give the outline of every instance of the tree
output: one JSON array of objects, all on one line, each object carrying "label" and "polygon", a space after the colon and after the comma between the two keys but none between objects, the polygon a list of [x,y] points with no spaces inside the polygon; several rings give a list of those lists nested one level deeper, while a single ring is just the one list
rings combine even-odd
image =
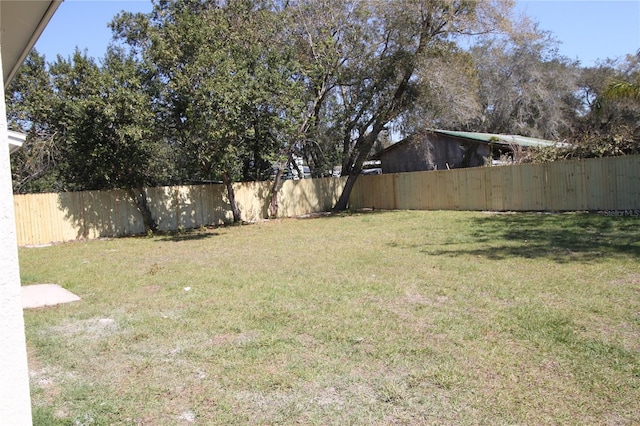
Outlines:
[{"label": "tree", "polygon": [[290,146],[292,150],[297,148],[297,153],[303,157],[309,166],[314,177],[320,177],[332,174],[334,166],[341,163],[340,141],[342,136],[335,122],[339,121],[336,92],[340,84],[341,75],[347,61],[356,58],[349,58],[347,50],[350,38],[357,36],[357,22],[351,18],[356,12],[354,5],[358,2],[336,2],[328,0],[290,2],[285,10],[291,24],[291,29],[288,38],[293,41],[296,51],[296,57],[300,64],[300,79],[304,85],[304,113],[296,138],[297,144]]},{"label": "tree", "polygon": [[[438,62],[443,77],[444,64],[469,64],[469,58],[455,45],[455,36],[468,31],[485,32],[500,26],[511,6],[510,2],[473,2],[458,0],[380,2],[372,0],[337,2],[303,0],[283,2],[240,0],[221,2],[194,0],[176,0],[157,2],[148,16],[123,14],[112,25],[117,36],[156,67],[157,78],[167,84],[162,98],[175,131],[173,138],[183,152],[184,170],[204,180],[221,179],[227,186],[235,220],[240,219],[233,202],[232,182],[238,179],[260,177],[260,164],[276,161],[282,170],[294,153],[301,154],[312,165],[316,176],[325,174],[339,156],[343,175],[348,177],[345,188],[335,208],[344,209],[364,161],[381,133],[404,120],[421,95],[439,93],[424,69]],[[280,177],[277,172],[273,193]]]},{"label": "tree", "polygon": [[557,43],[549,33],[539,30],[537,25],[525,19],[517,25],[517,31],[500,37],[492,36],[483,40],[470,50],[476,64],[479,83],[479,96],[482,106],[480,115],[467,123],[470,130],[494,133],[515,134],[557,140],[568,136],[571,132],[572,123],[578,103],[575,95],[577,88],[578,65],[557,53]]},{"label": "tree", "polygon": [[378,137],[391,124],[400,120],[416,102],[422,90],[417,74],[423,61],[444,48],[455,36],[468,31],[487,31],[498,26],[510,7],[509,2],[474,2],[451,0],[436,1],[400,1],[390,2],[362,1],[346,7],[353,30],[344,37],[345,45],[343,50],[346,59],[340,74],[339,92],[335,95],[341,118],[337,124],[341,130],[342,140],[342,175],[348,177],[344,189],[334,208],[339,211],[347,208],[349,197],[355,183],[362,170],[362,165]]},{"label": "tree", "polygon": [[637,84],[640,74],[640,55],[628,55],[620,60],[605,60],[596,66],[582,69],[579,84],[579,92],[582,106],[575,120],[575,131],[573,136],[568,139],[574,148],[561,151],[558,155],[564,158],[570,157],[579,158],[624,155],[640,153],[640,103],[634,96],[633,88]]},{"label": "tree", "polygon": [[[603,97],[605,99],[628,99],[640,103],[640,72],[637,68],[637,62],[640,61],[640,50],[638,50],[635,56],[629,55],[626,62],[627,62],[631,69],[628,68],[621,77],[614,79],[608,86],[604,92]],[[627,80],[618,79],[626,77]]]},{"label": "tree", "polygon": [[59,176],[59,164],[61,160],[58,148],[55,142],[55,130],[51,124],[50,119],[53,108],[53,92],[45,62],[45,58],[33,49],[6,91],[7,113],[10,128],[27,134],[27,138],[21,149],[11,155],[13,187],[15,193],[38,192],[54,192],[62,189],[62,183]]},{"label": "tree", "polygon": [[172,137],[181,153],[181,168],[194,180],[204,181],[221,180],[226,187],[234,221],[242,220],[235,199],[233,181],[262,179],[271,175],[271,165],[284,144],[289,143],[299,120],[300,91],[290,47],[279,36],[283,28],[280,14],[267,2],[238,0],[218,3],[194,0],[178,0],[155,3],[153,12],[145,17],[141,16],[122,15],[114,21],[113,27],[119,37],[125,40],[156,66],[156,78],[166,83],[162,98],[173,132]]},{"label": "tree", "polygon": [[448,129],[464,129],[480,116],[482,109],[480,94],[480,79],[472,55],[453,43],[444,44],[439,51],[435,50],[422,62],[417,74],[421,88],[416,104],[405,115],[400,126],[405,134],[410,133],[419,133],[431,128]]},{"label": "tree", "polygon": [[[348,176],[345,188],[335,208],[339,210],[346,208],[350,193],[366,159],[379,135],[393,124],[400,123],[427,86],[419,73],[430,58],[456,58],[454,37],[465,31],[485,31],[498,27],[511,6],[510,2],[473,2],[458,0],[380,2],[371,0],[337,2],[232,0],[224,2],[196,0],[159,1],[150,15],[121,14],[112,24],[116,35],[155,67],[156,77],[167,86],[158,103],[166,105],[167,118],[175,132],[172,137],[182,152],[182,169],[203,180],[221,179],[227,187],[235,221],[241,216],[234,206],[232,181],[260,177],[261,164],[280,163],[280,171],[294,154],[301,154],[312,165],[316,176],[325,174],[338,156],[341,160],[343,176]],[[275,196],[279,176],[278,172],[272,191]]]},{"label": "tree", "polygon": [[147,76],[133,56],[127,55],[120,49],[113,47],[108,50],[101,68],[93,59],[77,50],[69,61],[59,57],[51,67],[52,80],[57,98],[56,110],[52,113],[57,130],[57,140],[65,160],[61,168],[61,174],[71,190],[125,189],[141,213],[146,231],[156,232],[157,225],[148,206],[145,187],[163,182],[162,175],[169,165],[163,161],[163,149],[161,143],[154,138],[152,123],[154,118]]}]

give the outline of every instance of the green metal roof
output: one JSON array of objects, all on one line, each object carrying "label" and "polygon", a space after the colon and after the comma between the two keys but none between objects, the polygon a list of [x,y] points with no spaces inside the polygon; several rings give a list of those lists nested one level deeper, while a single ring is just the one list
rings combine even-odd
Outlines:
[{"label": "green metal roof", "polygon": [[525,147],[544,147],[565,146],[566,144],[549,140],[528,137],[516,135],[508,135],[484,133],[475,132],[455,131],[432,129],[430,132],[451,136],[487,143],[503,145],[517,145]]},{"label": "green metal roof", "polygon": [[[477,132],[454,131],[435,129],[428,129],[428,132],[445,136],[483,143],[512,147],[516,145],[524,147],[570,147],[568,143],[515,135],[494,134]],[[371,157],[371,159],[379,159],[382,154],[393,150],[414,139],[415,134],[391,145],[382,151]]]}]

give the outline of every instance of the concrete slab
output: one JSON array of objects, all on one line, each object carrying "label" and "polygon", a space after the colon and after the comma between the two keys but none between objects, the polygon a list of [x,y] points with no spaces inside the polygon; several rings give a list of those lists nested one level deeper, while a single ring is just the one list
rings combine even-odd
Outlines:
[{"label": "concrete slab", "polygon": [[47,306],[51,306],[64,303],[68,303],[81,300],[81,298],[69,291],[56,284],[38,284],[36,285],[22,286],[22,302],[23,308],[37,308]]}]

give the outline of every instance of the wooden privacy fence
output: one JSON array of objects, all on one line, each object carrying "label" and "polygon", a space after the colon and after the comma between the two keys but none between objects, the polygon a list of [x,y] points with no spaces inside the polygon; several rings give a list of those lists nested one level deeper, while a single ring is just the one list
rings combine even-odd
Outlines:
[{"label": "wooden privacy fence", "polygon": [[362,176],[356,183],[350,199],[351,207],[355,209],[366,208],[432,210],[561,211],[606,210],[640,210],[640,156],[630,156],[507,166],[485,167],[450,170]]},{"label": "wooden privacy fence", "polygon": [[[14,195],[18,244],[22,246],[75,240],[140,234],[145,231],[140,213],[124,191],[93,191],[18,195]],[[161,231],[195,228],[200,226],[229,223],[233,220],[224,185],[186,186],[149,188],[147,192],[150,208]],[[288,180],[283,182],[279,190],[279,217],[289,217],[330,210],[342,191],[345,179],[339,178]],[[267,217],[268,207],[268,196],[271,186],[271,182],[255,182],[234,184],[236,199],[244,221],[255,221]]]},{"label": "wooden privacy fence", "polygon": [[[580,211],[585,210],[640,210],[640,156],[621,157],[548,163],[379,175],[366,175],[359,178],[351,195],[350,204],[352,209],[369,208],[392,209],[442,210]],[[15,195],[18,245],[34,245],[73,240],[138,234],[144,232],[141,216],[124,191],[89,191],[71,193]],[[150,207],[161,231],[168,231],[230,222],[232,217],[223,185],[201,185],[152,188],[147,190]],[[279,191],[279,217],[289,217],[330,210],[339,196],[345,182],[344,178],[285,180]],[[254,221],[267,217],[270,182],[235,184],[236,197],[244,221]]]}]

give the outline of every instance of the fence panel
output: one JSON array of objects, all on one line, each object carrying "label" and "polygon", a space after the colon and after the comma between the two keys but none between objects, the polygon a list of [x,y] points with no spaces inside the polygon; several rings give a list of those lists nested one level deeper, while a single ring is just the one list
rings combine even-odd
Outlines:
[{"label": "fence panel", "polygon": [[[16,213],[16,230],[19,245],[35,245],[75,240],[140,234],[145,231],[140,213],[124,190],[108,191],[92,191],[46,194],[14,195],[14,202]],[[223,185],[195,185],[151,188],[146,189],[149,207],[161,231],[195,228],[204,225],[216,225],[232,222],[232,217],[226,189]],[[279,198],[280,202],[279,217],[296,216],[329,210],[337,200],[344,184],[344,179],[328,178],[324,179],[308,179],[297,181],[284,181],[279,188]],[[256,221],[267,217],[271,182],[254,182],[233,184],[237,203],[244,221]]]},{"label": "fence panel", "polygon": [[362,175],[356,182],[350,200],[350,205],[363,206],[368,208],[381,209],[393,209],[397,208],[394,201],[394,197],[396,193],[394,188],[395,174],[383,174],[381,175]]},{"label": "fence panel", "polygon": [[640,156],[631,156],[555,162],[551,163],[490,167],[368,176],[357,184],[351,199],[351,206],[356,209],[369,207],[434,210],[463,210],[560,211],[593,210],[631,210],[640,208]]},{"label": "fence panel", "polygon": [[459,180],[460,184],[459,188],[467,188],[466,194],[461,194],[460,201],[460,209],[467,210],[471,210],[480,206],[486,209],[487,194],[485,190],[486,185],[485,176],[481,168],[475,168],[473,169],[469,169],[468,173],[460,174]]},{"label": "fence panel", "polygon": [[616,205],[618,210],[631,210],[640,208],[640,161],[631,157],[622,157],[619,162],[615,162],[616,168],[616,177],[615,182],[617,183],[616,194]]},{"label": "fence panel", "polygon": [[[278,217],[291,217],[330,210],[337,201],[347,178],[323,178],[320,179],[287,180],[283,182],[278,194],[279,200],[279,206]],[[266,213],[268,205],[267,192],[255,199],[263,200],[265,212]],[[265,214],[261,218],[267,217]],[[270,189],[269,185],[266,189]]]}]

